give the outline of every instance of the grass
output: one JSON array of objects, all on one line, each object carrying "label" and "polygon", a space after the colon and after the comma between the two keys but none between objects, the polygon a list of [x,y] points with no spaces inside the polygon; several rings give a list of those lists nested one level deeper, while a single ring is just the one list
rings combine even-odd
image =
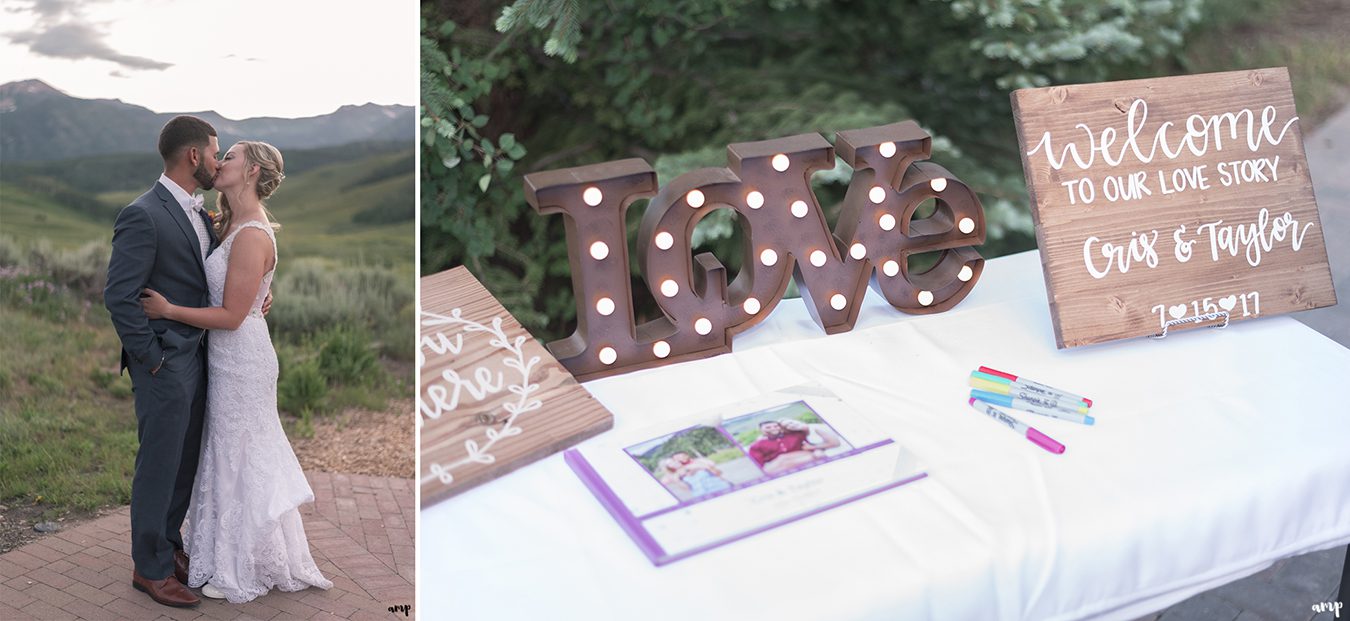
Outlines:
[{"label": "grass", "polygon": [[0,348],[0,460],[0,498],[7,502],[46,503],[50,517],[70,509],[85,511],[129,502],[137,439],[130,380],[117,374],[120,345],[113,331],[102,323],[102,308],[86,308],[68,292],[61,302],[75,316],[67,321],[55,321],[12,306],[7,300],[0,318],[0,333],[6,335]]},{"label": "grass", "polygon": [[103,224],[93,219],[87,214],[63,206],[49,199],[13,185],[0,183],[0,201],[4,207],[0,212],[0,228],[8,235],[23,239],[45,239],[59,248],[71,248],[80,246],[92,240],[111,240],[112,219]]}]

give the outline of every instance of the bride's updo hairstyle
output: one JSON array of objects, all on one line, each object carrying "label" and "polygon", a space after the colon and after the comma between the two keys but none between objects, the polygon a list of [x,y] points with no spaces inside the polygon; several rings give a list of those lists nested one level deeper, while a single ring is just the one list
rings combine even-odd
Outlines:
[{"label": "bride's updo hairstyle", "polygon": [[[281,228],[266,207],[265,201],[273,194],[285,178],[283,156],[277,148],[267,143],[259,141],[241,141],[235,144],[243,147],[245,185],[256,179],[255,191],[274,230]],[[221,216],[216,223],[217,233],[222,233],[229,230],[233,215],[226,193],[222,191],[219,196],[218,204]],[[254,164],[258,167],[257,173],[252,173]]]}]

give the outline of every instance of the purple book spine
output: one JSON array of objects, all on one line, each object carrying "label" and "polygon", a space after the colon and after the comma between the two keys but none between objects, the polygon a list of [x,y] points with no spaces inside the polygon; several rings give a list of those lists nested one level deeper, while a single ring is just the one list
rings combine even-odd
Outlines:
[{"label": "purple book spine", "polygon": [[654,565],[660,566],[710,550],[837,507],[925,478],[926,472],[885,484],[849,497],[742,532],[673,555],[666,552],[654,539],[639,520],[623,503],[603,479],[576,448],[564,452],[564,460]]},{"label": "purple book spine", "polygon": [[638,546],[651,562],[658,566],[663,564],[669,560],[665,552],[636,518],[598,474],[585,458],[575,448],[564,452],[564,460],[578,476],[584,484]]}]

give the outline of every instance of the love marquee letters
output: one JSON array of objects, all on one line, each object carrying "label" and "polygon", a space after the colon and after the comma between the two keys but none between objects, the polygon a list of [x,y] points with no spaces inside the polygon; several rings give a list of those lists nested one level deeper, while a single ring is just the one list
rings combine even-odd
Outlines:
[{"label": "love marquee letters", "polygon": [[[564,213],[579,327],[570,337],[548,344],[549,351],[580,381],[729,352],[732,337],[762,321],[780,301],[794,275],[813,319],[831,335],[854,327],[868,281],[896,308],[912,315],[944,312],[959,303],[977,283],[984,261],[971,246],[985,242],[984,212],[974,192],[939,165],[929,162],[932,138],[912,120],[883,126],[836,133],[838,155],[854,169],[833,235],[810,186],[812,172],[833,168],[836,148],[817,133],[728,146],[728,167],[699,169],[683,174],[659,190],[655,172],[644,160],[637,158],[527,175],[524,179],[527,202],[541,214]],[[715,208],[733,208],[748,229],[741,271],[729,285],[724,266],[710,252],[691,257],[691,237],[697,223]],[[624,211],[637,199],[652,197],[641,221],[637,249],[639,270],[665,316],[634,326]],[[921,272],[910,272],[909,255],[941,250],[937,264]],[[937,209],[930,217],[914,219],[915,210],[928,198],[936,199]]]}]

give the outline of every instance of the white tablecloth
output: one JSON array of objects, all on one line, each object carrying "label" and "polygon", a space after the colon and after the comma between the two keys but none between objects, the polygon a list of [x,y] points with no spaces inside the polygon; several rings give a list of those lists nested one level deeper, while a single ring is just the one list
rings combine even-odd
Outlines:
[{"label": "white tablecloth", "polygon": [[[932,316],[904,316],[870,290],[855,331],[827,337],[811,320],[800,300],[784,300],[764,323],[738,338],[733,354],[589,382],[585,387],[614,412],[616,430],[637,427],[808,380],[824,384],[917,453],[927,466],[929,478],[661,568],[653,567],[556,454],[421,512],[419,610],[423,619],[667,619],[884,620],[1134,618],[1260,570],[1277,559],[1350,543],[1350,351],[1286,316],[1176,333],[1162,341],[1142,339],[1064,351],[1055,349],[1038,254],[1030,252],[990,261],[973,293],[952,311]],[[1052,455],[968,408],[966,376],[983,364],[1088,395],[1097,424],[1093,428],[1024,414],[1019,417],[1068,446],[1066,454]]]}]

